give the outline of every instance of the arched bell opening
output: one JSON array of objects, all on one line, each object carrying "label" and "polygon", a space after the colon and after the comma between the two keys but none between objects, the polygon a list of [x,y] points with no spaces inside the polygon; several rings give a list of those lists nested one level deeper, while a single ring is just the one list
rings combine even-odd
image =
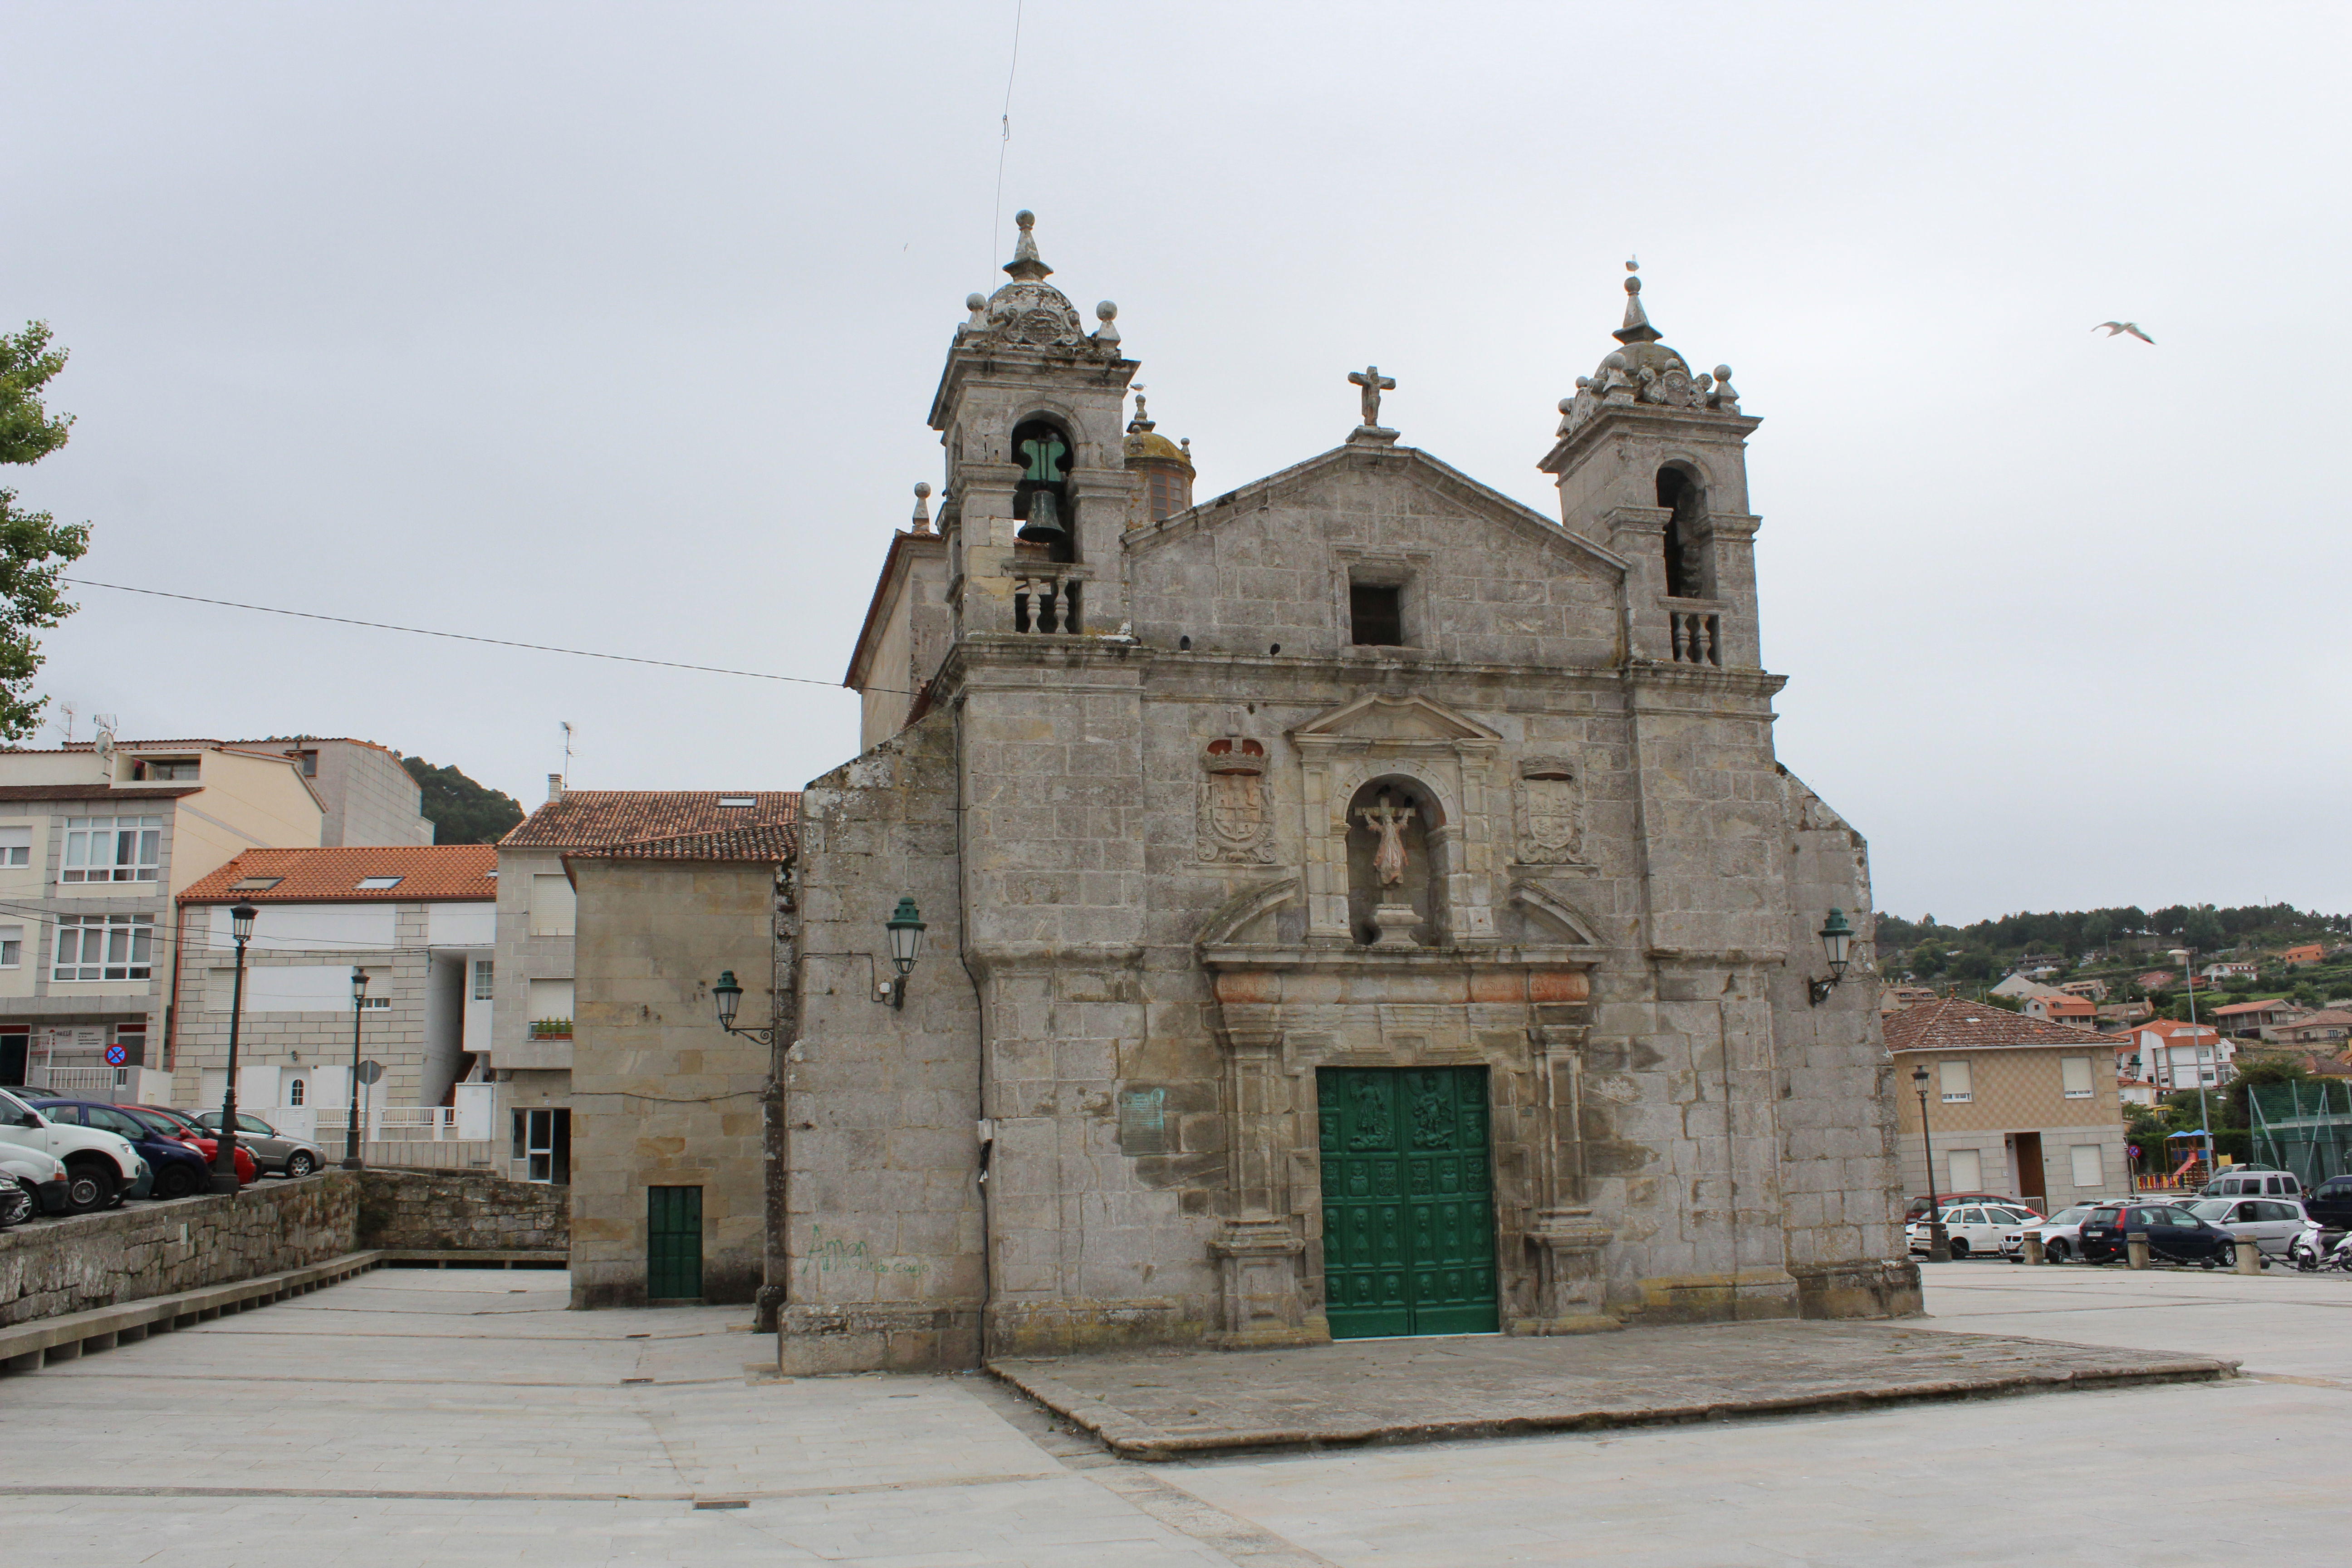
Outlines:
[{"label": "arched bell opening", "polygon": [[1659,468],[1655,480],[1656,505],[1671,512],[1664,532],[1663,548],[1667,595],[1675,597],[1705,599],[1715,597],[1705,520],[1706,515],[1705,483],[1687,465],[1674,462]]},{"label": "arched bell opening", "polygon": [[1449,840],[1443,811],[1429,787],[1417,779],[1391,774],[1365,783],[1349,800],[1347,815],[1349,931],[1363,945],[1398,947],[1443,945],[1446,931],[1442,860]]},{"label": "arched bell opening", "polygon": [[1033,416],[1014,426],[1011,456],[1020,470],[1013,500],[1013,514],[1021,524],[1016,535],[1021,552],[1049,562],[1065,563],[1076,561],[1076,522],[1067,483],[1075,444],[1067,429],[1055,420]]}]

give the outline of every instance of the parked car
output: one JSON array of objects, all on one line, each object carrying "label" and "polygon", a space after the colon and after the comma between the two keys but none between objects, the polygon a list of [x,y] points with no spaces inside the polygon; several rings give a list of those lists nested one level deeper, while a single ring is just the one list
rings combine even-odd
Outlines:
[{"label": "parked car", "polygon": [[2104,1263],[2126,1257],[2128,1235],[2145,1234],[2153,1261],[2196,1262],[2208,1268],[2233,1264],[2235,1236],[2171,1204],[2137,1203],[2126,1205],[2098,1205],[2082,1223],[2079,1229],[2080,1250],[2085,1262]]},{"label": "parked car", "polygon": [[13,1143],[51,1155],[62,1163],[68,1173],[62,1212],[85,1213],[148,1194],[154,1178],[152,1169],[130,1140],[101,1129],[54,1121],[16,1096],[0,1089],[0,1143]]},{"label": "parked car", "polygon": [[2292,1173],[2263,1168],[2228,1167],[2220,1171],[2200,1188],[2199,1196],[2207,1198],[2245,1195],[2280,1196],[2300,1198],[2304,1191],[2298,1178]]},{"label": "parked car", "polygon": [[2268,1258],[2284,1258],[2294,1239],[2311,1226],[2301,1202],[2284,1198],[2219,1197],[2202,1199],[2182,1206],[2188,1213],[2241,1237],[2252,1237]]},{"label": "parked car", "polygon": [[2083,1220],[2091,1213],[2091,1205],[2076,1205],[2059,1211],[2044,1219],[2025,1222],[2003,1234],[2001,1252],[2022,1260],[2024,1240],[2030,1236],[2039,1236],[2046,1258],[2053,1262],[2065,1262],[2079,1253],[2079,1231]]},{"label": "parked car", "polygon": [[[209,1172],[217,1156],[217,1142],[211,1132],[186,1114],[170,1109],[140,1105],[117,1105],[117,1109],[165,1128],[168,1135],[184,1139],[203,1155]],[[241,1188],[257,1181],[260,1170],[249,1149],[241,1140],[235,1149],[235,1166]]]},{"label": "parked car", "polygon": [[2352,1174],[2340,1174],[2325,1179],[2302,1200],[2308,1215],[2330,1232],[2352,1231]]},{"label": "parked car", "polygon": [[152,1196],[166,1201],[208,1193],[211,1173],[206,1160],[194,1143],[110,1103],[44,1098],[27,1102],[54,1122],[79,1125],[115,1133],[131,1142],[154,1173]]},{"label": "parked car", "polygon": [[49,1214],[63,1212],[67,1200],[68,1173],[64,1163],[56,1157],[20,1144],[0,1142],[0,1179],[14,1182],[32,1201],[36,1213]]},{"label": "parked car", "polygon": [[37,1210],[37,1202],[33,1192],[14,1179],[0,1180],[0,1229],[12,1226],[33,1215]]},{"label": "parked car", "polygon": [[[238,1143],[251,1148],[261,1169],[297,1177],[309,1175],[326,1163],[323,1151],[316,1143],[282,1133],[263,1120],[240,1111],[237,1118]],[[210,1133],[216,1135],[222,1121],[219,1111],[205,1111],[195,1119]]]},{"label": "parked car", "polygon": [[[1951,1255],[1956,1260],[1977,1253],[1997,1257],[2002,1249],[2003,1232],[2040,1217],[2026,1209],[2000,1205],[1972,1204],[1948,1206],[1937,1212],[1945,1227]],[[1908,1226],[1910,1251],[1927,1253],[1931,1246],[1929,1224],[1923,1218]]]},{"label": "parked car", "polygon": [[[2038,1219],[2042,1212],[2042,1205],[2032,1200],[1983,1192],[1938,1194],[1937,1200],[1941,1206],[1991,1204],[2023,1210]],[[1925,1196],[1918,1196],[1912,1199],[1906,1210],[1906,1224],[1919,1221],[1927,1212],[1930,1201]]]}]

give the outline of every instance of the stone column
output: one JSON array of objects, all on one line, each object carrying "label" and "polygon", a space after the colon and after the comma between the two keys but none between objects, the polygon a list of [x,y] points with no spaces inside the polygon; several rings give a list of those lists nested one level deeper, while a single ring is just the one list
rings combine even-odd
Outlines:
[{"label": "stone column", "polygon": [[1293,1215],[1289,1176],[1292,1146],[1300,1134],[1294,1080],[1283,1072],[1275,1003],[1244,999],[1259,994],[1274,978],[1264,974],[1225,973],[1216,978],[1227,1064],[1233,1210],[1209,1245],[1219,1273],[1223,1327],[1208,1337],[1220,1348],[1253,1348],[1327,1342],[1330,1337],[1323,1317],[1307,1313],[1302,1268],[1306,1247]]}]

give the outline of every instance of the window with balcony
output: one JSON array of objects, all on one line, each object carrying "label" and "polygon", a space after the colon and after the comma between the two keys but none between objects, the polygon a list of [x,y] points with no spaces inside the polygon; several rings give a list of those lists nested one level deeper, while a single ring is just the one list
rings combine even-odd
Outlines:
[{"label": "window with balcony", "polygon": [[145,980],[151,979],[154,916],[117,914],[58,917],[52,979],[59,982]]},{"label": "window with balcony", "polygon": [[60,880],[67,883],[152,881],[158,879],[162,816],[68,817]]}]

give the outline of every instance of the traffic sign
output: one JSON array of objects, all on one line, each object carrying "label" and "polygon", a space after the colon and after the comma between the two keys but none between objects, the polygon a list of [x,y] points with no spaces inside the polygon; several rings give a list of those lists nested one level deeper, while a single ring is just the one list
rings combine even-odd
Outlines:
[{"label": "traffic sign", "polygon": [[371,1086],[382,1079],[384,1069],[381,1063],[373,1059],[361,1061],[357,1069],[357,1076],[361,1083]]},{"label": "traffic sign", "polygon": [[129,1054],[125,1047],[120,1043],[108,1047],[104,1054],[106,1062],[112,1067],[122,1067],[128,1063]]}]

